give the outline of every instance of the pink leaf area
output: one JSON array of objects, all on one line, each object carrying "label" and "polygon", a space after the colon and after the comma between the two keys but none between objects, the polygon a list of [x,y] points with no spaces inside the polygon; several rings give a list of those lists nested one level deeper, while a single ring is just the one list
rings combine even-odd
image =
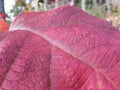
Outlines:
[{"label": "pink leaf area", "polygon": [[103,20],[90,15],[84,12],[77,7],[73,6],[65,6],[57,9],[45,12],[36,12],[38,13],[33,12],[20,15],[16,18],[10,27],[10,32],[0,33],[0,90],[120,90],[120,32],[110,24]]}]

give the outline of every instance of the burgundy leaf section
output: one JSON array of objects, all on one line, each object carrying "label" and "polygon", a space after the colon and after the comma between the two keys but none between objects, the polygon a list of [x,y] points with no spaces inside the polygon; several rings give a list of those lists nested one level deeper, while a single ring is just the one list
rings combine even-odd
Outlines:
[{"label": "burgundy leaf section", "polygon": [[[83,74],[87,72],[89,76],[89,80],[88,77],[86,81],[80,88],[80,86],[84,80],[81,81],[76,89],[81,90],[89,90],[90,88],[94,90],[119,90],[120,88],[120,80],[119,82],[120,76],[119,77],[120,71],[119,70],[120,66],[120,53],[119,49],[120,43],[119,45],[120,39],[119,32],[117,31],[107,31],[102,30],[100,31],[96,29],[88,27],[84,27],[83,25],[81,26],[68,26],[60,27],[43,31],[41,33],[41,31],[36,34],[38,34],[42,37],[47,40],[52,44],[59,48],[68,54],[71,55],[70,59],[73,59],[71,68],[76,70],[80,70],[79,73],[81,75],[80,72],[81,71],[85,69],[81,67],[79,69],[79,66],[83,66],[82,65],[87,64],[86,69],[85,67],[86,72],[83,72],[82,76],[79,77],[78,81],[83,75],[84,79],[87,78]],[[71,57],[74,57],[82,64],[77,66],[78,63],[74,64],[74,59]],[[66,59],[67,56],[63,59],[65,65],[65,60],[69,60],[68,58]],[[69,70],[65,69],[69,74]],[[77,67],[76,69],[74,66],[75,64]],[[112,35],[112,37],[110,33],[114,33]],[[62,60],[59,60],[59,62],[62,61]],[[74,75],[78,75],[77,73]],[[58,52],[57,50],[56,54]],[[70,63],[70,61],[67,62]],[[72,78],[71,78],[72,80],[74,79]],[[64,86],[61,87],[64,88]],[[116,36],[113,35],[115,34]],[[73,71],[75,70],[70,70]],[[70,80],[69,83],[71,82]],[[93,68],[93,72],[92,70]]]},{"label": "burgundy leaf section", "polygon": [[21,33],[21,34],[20,36],[18,32],[18,34],[16,33],[15,32],[13,36],[11,32],[6,32],[8,33],[1,33],[0,36],[0,69],[1,67],[0,72],[0,84],[1,86],[3,82],[6,76],[6,75],[10,69],[11,66],[14,61],[15,60],[18,53],[21,47],[24,40],[24,36],[23,38],[24,35],[26,38],[27,33]]},{"label": "burgundy leaf section", "polygon": [[50,90],[50,81],[49,77],[50,69],[51,51],[51,49],[50,51],[51,46],[48,42],[36,35],[29,32],[23,31],[18,31],[14,32],[9,32],[5,38],[0,42],[0,61],[1,59],[0,68],[1,66],[0,73],[0,86],[1,84],[0,90]]},{"label": "burgundy leaf section", "polygon": [[[96,83],[97,79],[95,75],[94,69],[92,68],[87,64],[82,62],[78,59],[68,54],[62,50],[58,48],[54,47],[53,48],[52,56],[51,73],[51,88],[52,86],[51,90],[81,90],[81,88],[85,86],[88,89],[93,89],[93,88],[97,90],[99,88],[95,87],[98,85]],[[90,84],[86,84],[87,81],[90,81],[90,79],[92,83]],[[94,75],[94,79],[92,78]]]},{"label": "burgundy leaf section", "polygon": [[94,17],[87,14],[82,11],[78,8],[73,6],[73,7],[66,6],[51,11],[38,13],[30,13],[21,15],[17,17],[11,26],[10,30],[17,30],[8,33],[0,34],[0,58],[1,56],[0,63],[0,90],[120,90],[120,33],[115,28],[105,21]]},{"label": "burgundy leaf section", "polygon": [[107,30],[117,30],[116,28],[111,25],[111,24],[106,21],[102,19],[97,18],[88,14],[84,12],[79,8],[75,6],[66,6],[53,10],[45,12],[34,12],[23,14],[22,14],[18,16],[17,17],[12,24],[10,30],[18,30],[16,29],[23,30],[30,30],[34,29],[34,31],[41,30],[45,30],[49,28],[60,27],[58,26],[73,25],[84,25],[96,28],[102,30],[106,29]]}]

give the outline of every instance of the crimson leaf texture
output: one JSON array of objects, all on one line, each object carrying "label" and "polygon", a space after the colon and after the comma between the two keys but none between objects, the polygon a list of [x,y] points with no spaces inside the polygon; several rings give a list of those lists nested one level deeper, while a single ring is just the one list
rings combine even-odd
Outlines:
[{"label": "crimson leaf texture", "polygon": [[106,21],[99,19],[84,12],[77,7],[73,6],[65,6],[57,9],[45,12],[35,12],[18,15],[11,25],[9,30],[12,30],[4,33],[0,33],[0,90],[120,90],[120,35],[119,31]]}]

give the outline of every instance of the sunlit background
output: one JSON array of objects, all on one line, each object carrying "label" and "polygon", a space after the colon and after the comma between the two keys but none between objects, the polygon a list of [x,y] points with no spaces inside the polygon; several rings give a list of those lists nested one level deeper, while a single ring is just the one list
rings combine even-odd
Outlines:
[{"label": "sunlit background", "polygon": [[10,0],[8,3],[8,0],[4,0],[5,7],[4,5],[5,9],[5,11],[12,19],[14,16],[11,12],[11,11],[15,4],[15,0]]},{"label": "sunlit background", "polygon": [[9,0],[11,1],[5,0],[4,1],[5,5],[5,9],[6,13],[9,13],[10,11],[13,7],[15,3],[15,0]]}]

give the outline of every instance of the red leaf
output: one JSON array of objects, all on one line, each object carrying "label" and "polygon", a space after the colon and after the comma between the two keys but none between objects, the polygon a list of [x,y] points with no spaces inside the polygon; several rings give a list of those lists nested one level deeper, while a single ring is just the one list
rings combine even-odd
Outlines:
[{"label": "red leaf", "polygon": [[25,14],[18,16],[14,22],[11,26],[10,30],[17,30],[19,31],[7,32],[9,33],[0,34],[0,63],[0,80],[1,90],[120,90],[120,47],[119,49],[120,36],[119,32],[115,28],[105,21],[94,17],[87,14],[80,10],[76,7],[71,7],[67,6],[58,9],[46,12],[36,13],[31,13]]},{"label": "red leaf", "polygon": [[8,31],[9,27],[9,25],[4,19],[0,18],[0,32],[3,32]]},{"label": "red leaf", "polygon": [[114,28],[111,24],[106,21],[102,19],[97,18],[86,13],[81,10],[77,7],[73,6],[66,6],[62,7],[58,9],[53,10],[45,12],[34,12],[22,14],[18,16],[17,17],[12,24],[10,30],[18,30],[16,29],[23,30],[35,30],[33,31],[40,30],[45,30],[49,28],[60,27],[60,26],[71,25],[84,25],[96,28],[103,29],[116,30],[116,28]]}]

